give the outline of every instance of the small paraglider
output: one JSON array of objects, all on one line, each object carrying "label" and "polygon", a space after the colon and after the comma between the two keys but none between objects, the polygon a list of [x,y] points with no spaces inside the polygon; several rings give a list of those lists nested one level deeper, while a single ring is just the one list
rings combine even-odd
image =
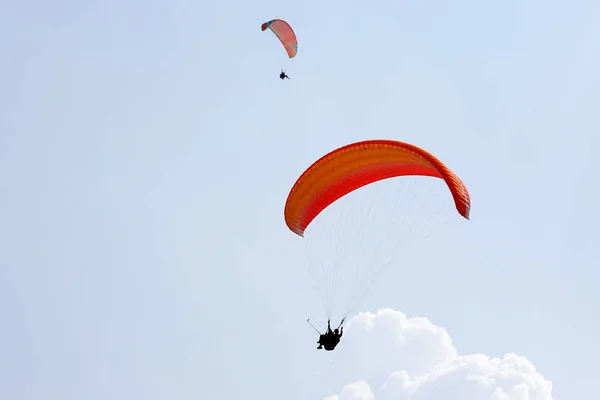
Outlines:
[{"label": "small paraglider", "polygon": [[[262,31],[269,29],[274,33],[284,47],[289,59],[296,57],[298,46],[297,39],[294,31],[290,25],[286,21],[279,19],[275,19],[264,23],[260,26]],[[282,70],[279,76],[281,80],[290,79],[284,71]]]},{"label": "small paraglider", "polygon": [[319,335],[319,339],[317,342],[318,346],[317,349],[325,349],[326,351],[330,351],[334,350],[339,343],[343,334],[343,325],[344,320],[341,321],[339,327],[333,330],[331,329],[330,320],[328,320],[327,324],[327,328],[326,332],[322,335],[307,319],[307,321]]}]

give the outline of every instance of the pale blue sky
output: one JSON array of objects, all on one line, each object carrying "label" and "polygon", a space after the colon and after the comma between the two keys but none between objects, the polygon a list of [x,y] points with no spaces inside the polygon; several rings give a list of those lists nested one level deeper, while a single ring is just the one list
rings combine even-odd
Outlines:
[{"label": "pale blue sky", "polygon": [[[600,2],[535,0],[427,2],[419,1],[248,2],[156,1],[24,1],[0,4],[0,345],[0,397],[4,399],[167,399],[302,398],[298,386],[309,392],[316,366],[325,357],[314,349],[315,335],[305,323],[306,318],[319,319],[320,307],[295,255],[300,240],[287,230],[282,215],[286,194],[302,170],[327,151],[352,141],[383,137],[412,142],[436,154],[462,177],[472,195],[471,221],[456,234],[466,247],[389,275],[400,283],[398,289],[383,288],[368,299],[363,310],[389,307],[427,318],[448,330],[460,353],[480,352],[499,357],[509,351],[527,357],[554,385],[554,398],[588,398],[596,385],[600,304],[596,256],[599,193],[595,176],[600,164],[592,152],[598,148],[600,127]],[[289,21],[300,39],[298,56],[291,61],[269,32],[260,32],[260,24],[276,16]],[[292,80],[282,82],[276,76],[285,66]]]}]

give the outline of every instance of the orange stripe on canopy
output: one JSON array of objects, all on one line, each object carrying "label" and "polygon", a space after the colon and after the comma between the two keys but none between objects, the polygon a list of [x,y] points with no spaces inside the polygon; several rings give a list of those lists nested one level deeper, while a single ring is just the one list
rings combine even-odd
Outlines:
[{"label": "orange stripe on canopy", "polygon": [[418,147],[410,144],[391,140],[368,140],[347,145],[332,151],[315,162],[301,175],[292,188],[287,199],[284,212],[285,221],[290,230],[302,237],[310,223],[327,207],[338,199],[355,190],[369,184],[388,178],[410,175],[436,177],[444,180],[452,194],[457,211],[465,218],[469,220],[470,206],[470,196],[467,189],[458,176],[433,155]]}]

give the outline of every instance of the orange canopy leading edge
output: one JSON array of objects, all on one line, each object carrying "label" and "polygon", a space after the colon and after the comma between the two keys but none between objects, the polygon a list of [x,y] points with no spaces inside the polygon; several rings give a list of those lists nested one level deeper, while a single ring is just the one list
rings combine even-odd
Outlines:
[{"label": "orange canopy leading edge", "polygon": [[411,175],[435,177],[443,179],[447,185],[454,199],[456,208],[460,215],[469,220],[470,205],[470,196],[466,187],[457,175],[433,155],[418,147],[410,144],[392,140],[368,140],[347,145],[332,151],[315,162],[300,176],[289,193],[284,210],[285,221],[290,230],[302,237],[306,228],[326,207],[347,194],[366,185],[388,178]]}]

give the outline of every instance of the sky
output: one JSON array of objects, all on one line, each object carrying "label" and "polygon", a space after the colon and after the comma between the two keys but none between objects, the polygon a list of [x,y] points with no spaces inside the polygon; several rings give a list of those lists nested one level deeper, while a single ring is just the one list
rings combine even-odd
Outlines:
[{"label": "sky", "polygon": [[[600,303],[596,255],[599,194],[594,176],[600,165],[595,153],[600,129],[600,3],[594,0],[430,1],[320,2],[168,1],[25,1],[0,3],[0,398],[5,399],[301,399],[514,400],[587,399],[596,389]],[[461,177],[472,195],[471,220],[450,225],[425,245],[420,257],[390,268],[382,282],[349,317],[341,344],[331,353],[316,351],[317,336],[305,319],[324,329],[325,317],[303,256],[304,242],[288,230],[282,216],[287,194],[300,173],[323,154],[348,143],[379,137],[413,143],[435,154]],[[295,29],[299,43],[298,56],[290,60],[271,32],[261,32],[260,25],[271,18],[285,18]],[[282,82],[277,76],[284,67],[291,79]]]}]

